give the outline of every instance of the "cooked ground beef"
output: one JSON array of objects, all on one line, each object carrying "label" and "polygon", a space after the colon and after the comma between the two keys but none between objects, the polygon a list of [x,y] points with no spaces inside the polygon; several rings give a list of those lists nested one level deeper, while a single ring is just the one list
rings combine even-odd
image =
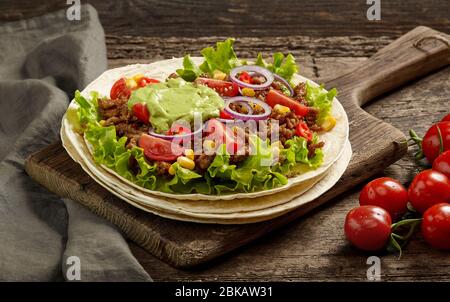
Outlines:
[{"label": "cooked ground beef", "polygon": [[215,157],[215,155],[208,155],[204,153],[200,154],[202,155],[196,155],[194,158],[195,165],[197,170],[201,172],[202,172],[206,171]]},{"label": "cooked ground beef", "polygon": [[246,107],[239,103],[231,103],[229,107],[232,110],[239,113],[243,114],[247,114],[249,113],[247,107]]},{"label": "cooked ground beef", "polygon": [[316,143],[315,144],[310,141],[307,145],[308,149],[308,158],[310,158],[314,156],[315,154],[315,150],[318,148],[322,148],[324,146],[324,142],[320,142]]},{"label": "cooked ground beef", "polygon": [[310,107],[308,113],[305,118],[305,120],[307,124],[311,131],[318,132],[322,131],[322,127],[318,125],[317,124],[317,116],[319,112],[316,108],[314,108]]},{"label": "cooked ground beef", "polygon": [[305,83],[299,83],[298,85],[293,88],[294,92],[294,94],[293,98],[302,104],[307,106],[308,104],[307,100],[306,99],[306,87]]},{"label": "cooked ground beef", "polygon": [[[279,124],[279,138],[280,142],[284,145],[285,141],[291,138],[295,135],[295,128],[297,125],[301,120],[298,116],[297,117],[293,111],[283,114],[273,111],[270,117],[272,119],[278,120]],[[268,130],[268,137],[270,137],[271,129],[270,127]]]},{"label": "cooked ground beef", "polygon": [[98,111],[101,118],[104,121],[103,126],[109,126],[114,125],[116,129],[116,133],[118,137],[126,136],[128,139],[126,144],[127,148],[131,148],[137,145],[139,138],[142,133],[148,133],[149,127],[141,122],[128,110],[127,100],[125,97],[113,100],[109,99],[100,99],[98,102]]},{"label": "cooked ground beef", "polygon": [[171,165],[171,163],[162,161],[156,161],[156,171],[158,175],[166,175],[170,172],[168,172]]}]

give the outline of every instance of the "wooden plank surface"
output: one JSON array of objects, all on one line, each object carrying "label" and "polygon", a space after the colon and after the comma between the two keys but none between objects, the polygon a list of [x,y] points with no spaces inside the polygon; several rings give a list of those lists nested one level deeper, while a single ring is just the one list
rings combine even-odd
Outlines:
[{"label": "wooden plank surface", "polygon": [[[100,19],[107,33],[119,36],[196,37],[223,35],[245,37],[280,37],[293,34],[318,37],[337,36],[397,36],[419,25],[424,25],[443,31],[450,31],[449,13],[450,5],[448,0],[439,0],[381,1],[381,21],[367,21],[366,12],[369,6],[366,1],[356,0],[343,1],[327,0],[314,1],[298,0],[233,0],[229,1],[219,0],[186,1],[182,0],[161,1],[157,0],[118,0],[114,1],[94,0],[83,0],[82,3],[90,3],[99,10]],[[13,20],[41,14],[47,11],[67,7],[65,0],[10,0],[0,2],[0,20]]]},{"label": "wooden plank surface", "polygon": [[[298,58],[303,74],[314,79],[332,78],[341,70],[352,67],[363,61],[377,50],[417,24],[427,25],[448,33],[450,23],[448,14],[450,2],[446,0],[434,1],[382,1],[382,22],[370,22],[365,19],[365,1],[342,1],[323,0],[289,7],[289,23],[284,23],[277,18],[276,26],[270,27],[262,16],[242,16],[242,10],[223,9],[222,1],[209,1],[208,15],[218,16],[212,20],[195,19],[187,20],[195,6],[191,3],[176,5],[164,2],[145,1],[153,12],[130,18],[126,7],[138,7],[137,3],[142,6],[144,1],[128,1],[117,9],[113,3],[103,4],[98,1],[92,1],[99,12],[107,37],[108,54],[110,66],[118,66],[138,61],[146,62],[166,57],[183,55],[186,51],[197,50],[216,41],[216,36],[241,36],[237,43],[240,52],[253,57],[259,50],[269,54],[274,50],[292,50]],[[176,269],[164,263],[131,243],[132,251],[156,281],[177,280],[365,280],[367,255],[353,249],[345,242],[341,228],[346,212],[357,203],[359,187],[284,228],[250,244],[210,264],[189,271]],[[450,94],[450,69],[446,68],[365,106],[367,111],[405,132],[412,127],[422,134],[431,122],[439,120],[449,110]],[[415,238],[408,247],[403,258],[399,262],[394,255],[382,255],[382,280],[450,280],[450,266],[448,254],[432,250],[419,238]],[[0,2],[0,20],[7,21],[40,14],[65,6],[65,1],[54,0],[46,1],[19,0]],[[385,174],[399,179],[407,184],[420,167],[410,154],[385,170]],[[312,5],[317,8],[315,18],[304,18],[302,11]],[[261,11],[276,11],[278,1],[260,4]],[[248,1],[234,1],[231,5],[248,5]]]}]

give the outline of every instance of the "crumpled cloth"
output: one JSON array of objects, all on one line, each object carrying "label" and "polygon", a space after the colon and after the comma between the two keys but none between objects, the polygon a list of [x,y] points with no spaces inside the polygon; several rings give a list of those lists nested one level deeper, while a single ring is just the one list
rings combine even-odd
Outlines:
[{"label": "crumpled cloth", "polygon": [[0,281],[62,281],[66,280],[97,281],[151,281],[150,277],[133,256],[120,232],[110,223],[98,217],[76,202],[61,199],[33,181],[24,170],[24,162],[27,156],[58,140],[61,120],[75,89],[84,87],[107,68],[106,51],[104,33],[95,10],[91,5],[82,5],[80,21],[68,21],[65,10],[30,19],[0,24],[0,220]]}]

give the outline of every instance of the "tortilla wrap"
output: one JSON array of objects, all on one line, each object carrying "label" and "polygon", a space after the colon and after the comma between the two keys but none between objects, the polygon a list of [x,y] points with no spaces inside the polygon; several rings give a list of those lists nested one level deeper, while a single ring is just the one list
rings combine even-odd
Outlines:
[{"label": "tortilla wrap", "polygon": [[83,160],[62,130],[61,136],[64,146],[74,160],[78,162],[87,173],[98,183],[110,192],[128,203],[140,209],[166,218],[190,222],[224,224],[238,224],[251,223],[269,220],[293,210],[298,207],[312,201],[330,189],[340,178],[348,165],[352,154],[351,146],[348,141],[341,156],[324,175],[307,181],[289,190],[266,196],[249,199],[238,199],[230,201],[223,200],[211,201],[200,200],[196,202],[184,201],[145,194],[116,182],[104,181],[99,177],[100,174],[90,170],[87,165],[93,168],[101,169],[94,162],[88,163]]},{"label": "tortilla wrap", "polygon": [[[337,120],[336,126],[330,131],[319,135],[321,141],[325,143],[323,149],[324,157],[323,164],[317,169],[308,171],[299,175],[289,178],[286,185],[267,190],[248,193],[237,193],[218,195],[209,195],[196,193],[190,194],[183,194],[169,193],[146,189],[124,178],[108,167],[101,165],[101,169],[96,169],[97,175],[107,177],[106,175],[112,175],[109,181],[126,184],[129,187],[148,195],[164,197],[173,199],[186,200],[208,200],[212,201],[223,200],[231,200],[239,198],[255,198],[280,192],[290,189],[305,182],[305,187],[318,180],[319,176],[324,174],[341,155],[348,137],[349,126],[347,116],[342,106],[335,97],[333,103],[332,114]],[[164,81],[166,77],[182,66],[182,57],[157,62],[150,64],[137,64],[109,70],[104,73],[84,89],[81,93],[84,97],[89,97],[90,92],[96,91],[101,95],[108,95],[111,87],[116,80],[121,77],[130,77],[136,74],[143,74],[149,77]],[[72,122],[67,117],[67,113],[63,118],[62,125],[65,129],[65,134],[68,139],[85,162],[88,157],[92,158],[92,148],[88,142],[78,133],[74,129]],[[294,75],[294,83],[304,82],[307,80],[314,85],[318,85],[317,84],[299,75]],[[76,110],[79,106],[73,100],[69,106],[69,110]],[[193,58],[196,63],[201,63],[203,58]]]}]

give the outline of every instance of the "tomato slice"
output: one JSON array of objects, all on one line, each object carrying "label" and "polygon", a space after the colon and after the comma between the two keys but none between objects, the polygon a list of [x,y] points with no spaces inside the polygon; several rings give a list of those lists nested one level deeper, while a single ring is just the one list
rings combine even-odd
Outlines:
[{"label": "tomato slice", "polygon": [[145,124],[148,124],[149,122],[150,114],[147,107],[145,103],[137,103],[133,105],[132,109],[133,115],[137,117],[139,120]]},{"label": "tomato slice", "polygon": [[296,135],[307,139],[308,141],[312,140],[313,136],[313,134],[305,122],[299,122],[296,127]]},{"label": "tomato slice", "polygon": [[225,143],[228,153],[232,154],[236,154],[240,147],[236,138],[232,130],[228,128],[222,123],[216,119],[211,119],[207,122],[205,131],[208,135],[208,139],[214,139],[216,146],[218,146]]},{"label": "tomato slice", "polygon": [[450,114],[448,114],[441,120],[442,122],[446,121],[450,122]]},{"label": "tomato slice", "polygon": [[141,77],[138,81],[138,86],[140,87],[144,87],[148,85],[148,84],[159,83],[161,82],[159,81],[158,80],[146,77]]},{"label": "tomato slice", "polygon": [[222,96],[231,97],[238,95],[239,91],[238,85],[232,82],[206,78],[197,78],[195,82],[200,84],[205,85],[214,90]]},{"label": "tomato slice", "polygon": [[172,142],[164,139],[151,136],[147,134],[142,134],[140,138],[138,143],[139,147],[144,148],[144,154],[148,159],[156,161],[167,161],[171,162],[176,160],[184,152],[184,148],[177,144],[172,144]]},{"label": "tomato slice", "polygon": [[228,113],[224,110],[222,110],[224,109],[220,110],[220,118],[225,119],[233,119],[233,117]]},{"label": "tomato slice", "polygon": [[265,98],[266,103],[273,107],[278,104],[288,107],[293,111],[294,111],[296,115],[301,116],[301,117],[306,116],[309,110],[308,107],[289,97],[285,95],[281,92],[273,89],[270,89],[266,96],[266,100]]},{"label": "tomato slice", "polygon": [[253,82],[251,75],[247,72],[246,71],[242,72],[239,76],[239,80],[246,83],[252,84]]},{"label": "tomato slice", "polygon": [[128,87],[126,83],[126,79],[125,78],[121,78],[115,82],[112,87],[110,91],[110,98],[113,99],[117,99],[121,97],[124,97],[128,99],[131,93],[131,91]]}]

